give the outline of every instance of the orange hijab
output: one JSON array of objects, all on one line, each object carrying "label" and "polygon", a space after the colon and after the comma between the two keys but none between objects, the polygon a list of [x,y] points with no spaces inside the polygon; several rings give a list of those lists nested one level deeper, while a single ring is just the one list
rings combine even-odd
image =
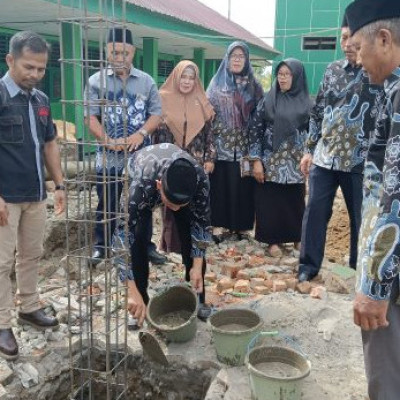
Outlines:
[{"label": "orange hijab", "polygon": [[[207,98],[202,84],[199,78],[199,71],[197,66],[192,61],[184,60],[178,63],[163,85],[161,87],[159,92],[161,97],[163,118],[164,121],[173,135],[178,146],[183,148],[184,130],[184,126],[186,121],[186,128],[185,147],[189,144],[203,128],[206,122],[213,118],[215,113],[211,104]],[[195,72],[195,83],[193,89],[190,93],[186,94],[180,92],[179,85],[182,74],[187,67],[191,67]]]}]

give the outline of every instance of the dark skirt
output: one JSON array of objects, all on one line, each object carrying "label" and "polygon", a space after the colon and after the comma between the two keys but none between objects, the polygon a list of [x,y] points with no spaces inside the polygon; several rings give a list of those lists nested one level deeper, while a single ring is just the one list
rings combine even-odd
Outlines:
[{"label": "dark skirt", "polygon": [[167,253],[173,252],[181,254],[181,244],[180,240],[177,226],[175,220],[174,212],[164,205],[163,204],[162,211],[162,217],[163,225],[160,242],[160,249]]},{"label": "dark skirt", "polygon": [[228,229],[232,231],[241,231],[253,229],[255,216],[254,205],[254,188],[255,182],[252,177],[241,178],[240,173],[240,162],[217,161],[213,172],[210,176],[210,181],[211,189],[210,193],[211,213],[211,225],[214,227],[220,227]]},{"label": "dark skirt", "polygon": [[255,194],[256,222],[255,239],[258,241],[270,244],[288,243],[301,241],[301,234],[302,220],[305,207],[305,184],[280,184],[269,182],[262,184],[256,183]]}]

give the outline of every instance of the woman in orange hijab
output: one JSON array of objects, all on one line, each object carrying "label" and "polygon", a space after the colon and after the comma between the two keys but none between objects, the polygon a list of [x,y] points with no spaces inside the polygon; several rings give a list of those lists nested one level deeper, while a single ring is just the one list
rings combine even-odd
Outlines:
[{"label": "woman in orange hijab", "polygon": [[[211,123],[215,114],[212,106],[207,98],[202,84],[200,80],[198,67],[192,61],[184,60],[179,62],[160,89],[160,93],[162,105],[162,121],[159,127],[152,135],[153,144],[166,143],[172,143],[185,150],[202,165],[207,173],[212,173],[214,168],[214,161],[216,155],[211,128]],[[175,252],[180,253],[181,247],[179,241],[173,214],[166,206],[163,212],[163,228],[160,249],[169,252]]]}]

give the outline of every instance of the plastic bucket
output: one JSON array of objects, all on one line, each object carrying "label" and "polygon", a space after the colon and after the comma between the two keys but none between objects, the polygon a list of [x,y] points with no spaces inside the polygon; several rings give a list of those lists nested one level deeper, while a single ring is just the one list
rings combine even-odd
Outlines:
[{"label": "plastic bucket", "polygon": [[209,318],[209,323],[212,330],[212,334],[218,360],[225,364],[233,366],[243,365],[247,351],[247,347],[252,339],[260,332],[263,322],[258,314],[252,310],[242,309],[224,309],[217,312]]},{"label": "plastic bucket", "polygon": [[196,295],[189,287],[182,285],[177,285],[169,288],[151,298],[147,310],[147,319],[150,325],[164,334],[167,339],[172,342],[185,342],[191,340],[195,335],[197,328],[197,316],[198,300]]},{"label": "plastic bucket", "polygon": [[249,373],[250,384],[252,396],[252,400],[301,400],[301,386],[302,380],[310,374],[311,366],[310,362],[302,355],[294,350],[282,347],[256,347],[249,352],[246,359]]}]

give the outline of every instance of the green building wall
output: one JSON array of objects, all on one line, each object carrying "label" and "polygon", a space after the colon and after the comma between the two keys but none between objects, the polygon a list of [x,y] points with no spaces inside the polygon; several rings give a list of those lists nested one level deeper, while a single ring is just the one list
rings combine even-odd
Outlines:
[{"label": "green building wall", "polygon": [[[340,47],[339,39],[340,35],[340,29],[344,11],[351,0],[276,0],[276,9],[275,32],[274,48],[282,53],[283,55],[274,60],[274,66],[282,59],[291,57],[296,58],[303,62],[306,70],[310,92],[312,95],[316,95],[321,80],[325,69],[328,64],[333,61],[344,57]],[[337,38],[335,50],[303,50],[303,36],[307,36],[330,37],[334,36]]]}]

